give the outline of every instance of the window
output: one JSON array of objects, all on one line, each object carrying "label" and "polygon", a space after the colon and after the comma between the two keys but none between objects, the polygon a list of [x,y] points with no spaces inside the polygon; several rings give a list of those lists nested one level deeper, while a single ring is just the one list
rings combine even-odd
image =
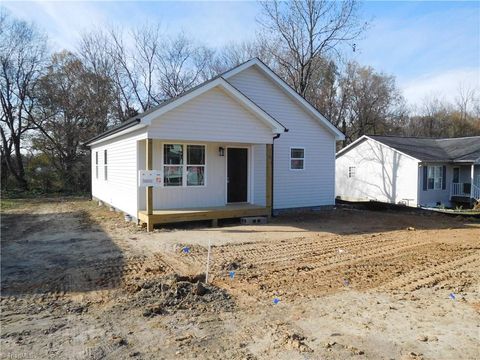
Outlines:
[{"label": "window", "polygon": [[356,174],[356,167],[352,166],[351,165],[348,169],[348,177],[350,178],[354,178]]},{"label": "window", "polygon": [[205,186],[205,145],[166,144],[164,144],[163,171],[164,169],[164,186]]},{"label": "window", "polygon": [[164,144],[164,186],[182,186],[183,182],[183,145],[179,144]]},{"label": "window", "polygon": [[107,150],[104,150],[104,180],[106,181],[108,178],[107,161]]},{"label": "window", "polygon": [[443,167],[441,166],[428,166],[427,175],[427,189],[439,190],[442,189],[443,174]]},{"label": "window", "polygon": [[97,180],[99,175],[99,171],[98,167],[99,169],[98,156],[98,152],[99,151],[95,152],[95,175]]},{"label": "window", "polygon": [[187,167],[186,171],[187,175],[187,186],[204,186],[205,164],[205,146],[201,145],[187,145]]},{"label": "window", "polygon": [[291,151],[290,156],[290,169],[293,170],[302,170],[304,169],[305,153],[305,149],[303,148],[291,148],[290,151]]}]

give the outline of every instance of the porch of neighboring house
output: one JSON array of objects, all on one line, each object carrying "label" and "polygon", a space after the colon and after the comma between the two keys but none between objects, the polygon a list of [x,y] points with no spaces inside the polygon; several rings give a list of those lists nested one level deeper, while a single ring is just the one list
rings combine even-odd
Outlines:
[{"label": "porch of neighboring house", "polygon": [[453,165],[453,173],[452,182],[450,188],[450,200],[455,203],[460,203],[471,204],[475,201],[480,201],[480,165],[471,164],[467,165]]},{"label": "porch of neighboring house", "polygon": [[[272,199],[272,144],[247,144],[187,142],[155,139],[147,139],[139,142],[139,166],[145,163],[144,170],[162,170],[163,184],[159,187],[139,188],[139,202],[138,220],[146,225],[148,231],[152,231],[154,225],[181,222],[211,220],[213,226],[217,226],[219,219],[235,218],[253,216],[270,216]],[[199,145],[204,147],[197,165],[190,165],[191,150],[198,150]],[[175,145],[177,153],[182,152],[178,157],[184,160],[170,160],[167,152]],[[201,173],[201,186],[188,186],[191,180],[190,175],[194,170],[193,181]],[[239,158],[232,159],[235,152],[231,149],[245,149],[244,160],[240,151]],[[234,182],[235,175],[245,179],[244,186]],[[179,169],[178,162],[184,163],[183,172]],[[179,173],[172,171],[177,165]],[[242,164],[245,164],[245,170],[242,174]],[[201,169],[195,168],[200,165]]]}]

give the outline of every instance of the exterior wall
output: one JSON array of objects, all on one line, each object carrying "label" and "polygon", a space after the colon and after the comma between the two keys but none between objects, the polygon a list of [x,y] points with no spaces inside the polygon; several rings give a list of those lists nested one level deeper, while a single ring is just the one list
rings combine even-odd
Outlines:
[{"label": "exterior wall", "polygon": [[[91,147],[92,185],[92,196],[107,203],[116,208],[134,217],[137,217],[137,141],[146,137],[144,129],[100,143]],[[107,150],[107,181],[104,177],[104,150]],[[96,152],[98,152],[98,180],[96,177],[96,166],[95,162]]]},{"label": "exterior wall", "polygon": [[[249,202],[258,205],[265,205],[265,192],[266,188],[265,171],[266,166],[265,149],[266,145],[215,143],[198,141],[194,144],[206,145],[206,185],[201,187],[161,187],[153,189],[153,210],[183,208],[197,208],[215,206],[224,206],[226,202],[226,172],[227,156],[220,157],[218,151],[219,147],[227,148],[231,146],[248,148],[249,156],[249,171],[248,196]],[[153,169],[162,171],[163,143],[182,143],[182,141],[168,140],[153,140]],[[145,141],[140,141],[138,155],[139,170],[146,169],[145,150]],[[139,200],[139,209],[146,209],[145,188],[139,188],[138,194]]]},{"label": "exterior wall", "polygon": [[[435,207],[439,203],[446,206],[451,206],[450,198],[451,186],[453,179],[453,167],[456,167],[450,164],[444,163],[425,163],[418,168],[419,184],[419,205],[427,207]],[[431,189],[423,190],[423,166],[446,166],[446,188],[438,190]],[[460,182],[462,182],[462,169],[460,172]],[[470,182],[470,178],[469,176],[466,182]]]},{"label": "exterior wall", "polygon": [[[404,203],[410,206],[417,206],[418,161],[396,151],[373,140],[367,139],[339,156],[336,161],[336,195],[347,200],[373,200],[390,203]],[[349,167],[355,167],[355,176],[349,179]]]},{"label": "exterior wall", "polygon": [[[273,209],[279,209],[301,207],[312,207],[335,204],[335,140],[334,135],[304,110],[272,80],[253,66],[227,79],[228,81],[278,121],[288,128],[289,132],[282,134],[280,138],[274,141],[274,165],[273,169],[274,185],[273,194],[274,200]],[[290,171],[290,147],[305,147],[305,171]]]},{"label": "exterior wall", "polygon": [[153,120],[148,129],[148,137],[167,140],[204,141],[236,143],[272,143],[272,130],[252,113],[241,105],[221,89],[214,88]]},{"label": "exterior wall", "polygon": [[[419,168],[419,197],[421,205],[430,207],[435,206],[439,203],[446,206],[451,206],[450,198],[451,186],[453,179],[453,170],[456,166],[460,168],[460,176],[459,183],[471,183],[471,165],[455,165],[444,163],[426,164],[427,165],[446,165],[446,190],[423,190],[423,181],[422,168]],[[474,182],[480,182],[480,166],[476,165],[474,168]]]}]

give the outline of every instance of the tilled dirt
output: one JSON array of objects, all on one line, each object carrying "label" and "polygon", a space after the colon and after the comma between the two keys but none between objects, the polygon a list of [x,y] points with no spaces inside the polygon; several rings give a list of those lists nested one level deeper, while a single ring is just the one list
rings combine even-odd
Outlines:
[{"label": "tilled dirt", "polygon": [[[1,346],[2,358],[137,359],[175,358],[294,359],[342,359],[346,358],[391,359],[479,359],[480,294],[480,225],[478,221],[435,214],[380,212],[340,209],[324,212],[283,216],[264,226],[242,226],[231,224],[213,230],[199,225],[158,230],[152,234],[122,219],[122,215],[81,199],[20,201],[18,207],[2,214],[2,311]],[[212,242],[208,285],[205,278],[208,239]]]}]

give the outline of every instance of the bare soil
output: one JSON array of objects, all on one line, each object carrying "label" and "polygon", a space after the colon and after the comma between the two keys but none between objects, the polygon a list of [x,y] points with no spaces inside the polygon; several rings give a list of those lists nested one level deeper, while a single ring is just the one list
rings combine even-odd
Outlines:
[{"label": "bare soil", "polygon": [[[281,216],[262,226],[242,226],[231,220],[217,229],[200,224],[176,225],[149,233],[132,223],[125,223],[122,215],[83,199],[19,200],[1,214],[1,358],[12,359],[195,359],[479,359],[480,353],[480,221],[472,219],[414,212],[374,211],[339,208],[334,210]],[[204,283],[208,242],[212,245],[208,285]]]}]

